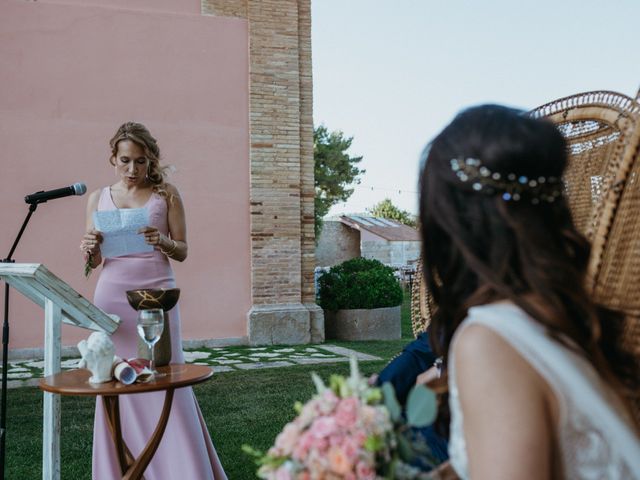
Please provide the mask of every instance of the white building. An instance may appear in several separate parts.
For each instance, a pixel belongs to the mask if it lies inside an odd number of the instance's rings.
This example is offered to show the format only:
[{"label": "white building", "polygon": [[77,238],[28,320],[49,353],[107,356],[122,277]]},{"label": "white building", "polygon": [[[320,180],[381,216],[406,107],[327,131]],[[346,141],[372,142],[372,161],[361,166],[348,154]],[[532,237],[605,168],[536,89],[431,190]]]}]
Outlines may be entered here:
[{"label": "white building", "polygon": [[400,267],[414,263],[420,257],[420,241],[419,232],[413,228],[395,221],[381,218],[352,215],[347,215],[334,219],[326,220],[316,247],[316,265],[322,267],[333,266],[351,258],[359,257],[372,258],[376,259],[387,265]]}]

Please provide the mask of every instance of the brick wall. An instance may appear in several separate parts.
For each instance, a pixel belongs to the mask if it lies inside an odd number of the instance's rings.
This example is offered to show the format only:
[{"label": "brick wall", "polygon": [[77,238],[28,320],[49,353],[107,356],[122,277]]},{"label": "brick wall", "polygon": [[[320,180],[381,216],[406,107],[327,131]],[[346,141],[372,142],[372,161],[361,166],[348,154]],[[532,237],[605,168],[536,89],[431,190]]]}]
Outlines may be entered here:
[{"label": "brick wall", "polygon": [[201,0],[201,10],[202,14],[221,16],[225,16],[243,18],[247,18],[247,0]]},{"label": "brick wall", "polygon": [[315,263],[313,130],[311,40],[311,11],[310,0],[202,0],[202,14],[246,18],[249,28],[250,63],[249,67],[250,123],[252,290],[253,306],[280,304],[312,304],[315,300],[313,281]]}]

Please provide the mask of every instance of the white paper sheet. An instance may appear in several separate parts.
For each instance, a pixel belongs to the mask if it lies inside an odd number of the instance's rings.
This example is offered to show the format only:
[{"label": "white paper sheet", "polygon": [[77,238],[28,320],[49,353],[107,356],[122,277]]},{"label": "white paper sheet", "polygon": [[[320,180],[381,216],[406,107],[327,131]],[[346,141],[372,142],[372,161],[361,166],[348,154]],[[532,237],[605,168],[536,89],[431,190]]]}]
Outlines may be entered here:
[{"label": "white paper sheet", "polygon": [[149,225],[149,217],[146,208],[137,208],[135,209],[121,209],[102,211],[95,211],[93,215],[94,227],[103,234],[103,242],[101,245],[101,254],[103,258],[108,258],[138,253],[153,252],[153,246],[147,244],[144,239],[144,235],[137,233],[139,229]]}]

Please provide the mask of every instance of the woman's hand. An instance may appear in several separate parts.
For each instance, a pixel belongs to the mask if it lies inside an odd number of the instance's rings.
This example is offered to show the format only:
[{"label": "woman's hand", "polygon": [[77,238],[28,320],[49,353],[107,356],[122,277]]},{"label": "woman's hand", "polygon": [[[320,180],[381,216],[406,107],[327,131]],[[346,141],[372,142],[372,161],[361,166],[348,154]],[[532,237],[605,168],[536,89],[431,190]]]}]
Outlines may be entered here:
[{"label": "woman's hand", "polygon": [[153,246],[157,249],[162,250],[166,250],[172,247],[172,241],[165,235],[160,232],[156,227],[150,226],[146,226],[137,231],[138,233],[144,235],[145,241],[148,244]]},{"label": "woman's hand", "polygon": [[97,258],[100,253],[100,245],[103,240],[102,233],[94,229],[92,229],[85,233],[80,244],[80,248],[86,260],[90,255]]}]

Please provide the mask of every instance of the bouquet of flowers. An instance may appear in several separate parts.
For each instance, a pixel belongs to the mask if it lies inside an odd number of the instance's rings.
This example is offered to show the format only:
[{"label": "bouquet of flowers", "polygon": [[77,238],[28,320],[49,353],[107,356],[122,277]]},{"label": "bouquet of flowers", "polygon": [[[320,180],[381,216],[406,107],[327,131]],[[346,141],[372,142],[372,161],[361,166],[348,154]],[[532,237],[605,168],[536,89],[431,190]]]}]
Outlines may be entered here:
[{"label": "bouquet of flowers", "polygon": [[270,480],[302,480],[335,479],[372,480],[387,478],[405,479],[428,478],[424,473],[409,464],[417,451],[423,462],[431,465],[428,448],[424,442],[420,445],[410,433],[410,426],[421,427],[432,423],[436,415],[436,395],[424,386],[415,387],[409,395],[405,420],[391,384],[385,384],[382,388],[372,387],[360,373],[356,359],[351,358],[351,375],[347,378],[332,374],[328,387],[315,373],[311,375],[318,392],[306,404],[296,403],[297,418],[286,425],[266,454],[245,445],[243,450],[256,458],[259,478]]}]

